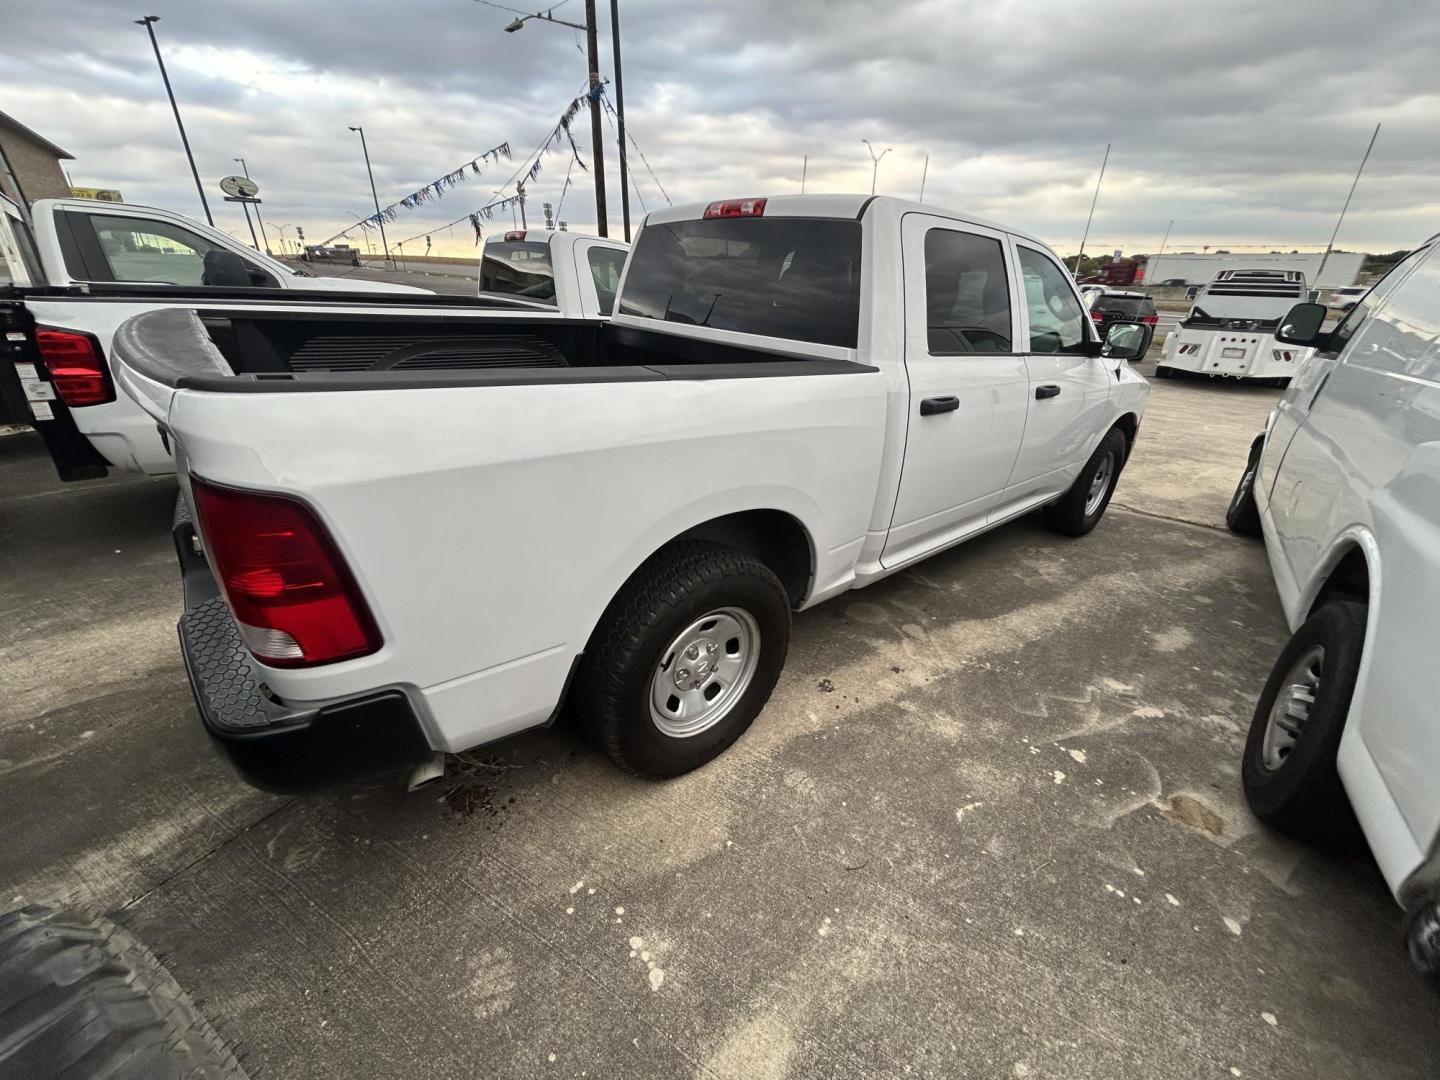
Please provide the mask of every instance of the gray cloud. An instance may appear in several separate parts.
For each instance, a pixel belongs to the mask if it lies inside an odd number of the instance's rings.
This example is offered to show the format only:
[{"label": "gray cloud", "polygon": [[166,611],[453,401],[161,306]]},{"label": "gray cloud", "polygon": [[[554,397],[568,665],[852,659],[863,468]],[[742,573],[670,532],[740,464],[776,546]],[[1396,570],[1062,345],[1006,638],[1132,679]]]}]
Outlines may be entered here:
[{"label": "gray cloud", "polygon": [[[801,0],[716,4],[621,0],[630,126],[675,201],[798,189],[802,157],[809,155],[808,190],[868,190],[871,168],[860,137],[895,148],[881,166],[880,191],[914,197],[928,151],[927,201],[981,212],[1044,236],[1064,251],[1077,245],[1103,147],[1114,145],[1091,239],[1099,247],[1154,247],[1171,217],[1179,244],[1323,245],[1372,127],[1385,124],[1340,242],[1381,251],[1412,244],[1440,228],[1439,73],[1431,47],[1440,37],[1440,6],[1418,0],[1314,0],[1305,6],[1220,0],[1200,8],[1129,1],[1079,5],[1057,0],[995,0],[991,4]],[[51,0],[7,12],[5,109],[73,152],[75,182],[121,187],[130,201],[199,210],[138,14],[153,13],[203,174],[210,186],[243,155],[263,187],[269,221],[302,223],[311,237],[327,235],[367,209],[369,192],[351,124],[365,124],[383,203],[398,198],[503,139],[524,156],[583,85],[586,64],[573,31],[533,23],[519,34],[501,32],[510,15],[468,0],[439,0],[406,6],[362,0],[199,2],[125,11],[101,0]],[[497,168],[391,226],[392,238],[413,236],[477,207],[511,170]],[[595,213],[588,175],[575,170],[563,213],[576,228],[591,228]],[[535,201],[558,202],[567,155],[556,153],[531,191]],[[639,194],[653,206],[661,195],[636,159]],[[613,224],[618,222],[614,141],[608,146]],[[222,226],[242,230],[241,218],[217,201]],[[609,67],[607,5],[602,3],[603,68]],[[579,21],[584,8],[572,1],[555,15]],[[576,133],[589,160],[589,129],[582,116]],[[453,229],[457,251],[467,242],[467,227]]]}]

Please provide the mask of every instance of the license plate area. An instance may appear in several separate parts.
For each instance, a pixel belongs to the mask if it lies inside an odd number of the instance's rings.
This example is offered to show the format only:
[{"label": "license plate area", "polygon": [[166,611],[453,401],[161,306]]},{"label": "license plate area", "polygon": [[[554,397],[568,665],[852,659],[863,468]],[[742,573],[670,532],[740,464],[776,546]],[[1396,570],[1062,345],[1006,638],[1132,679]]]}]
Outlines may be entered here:
[{"label": "license plate area", "polygon": [[1227,348],[1222,349],[1221,356],[1225,359],[1243,359],[1247,352],[1242,348]]}]

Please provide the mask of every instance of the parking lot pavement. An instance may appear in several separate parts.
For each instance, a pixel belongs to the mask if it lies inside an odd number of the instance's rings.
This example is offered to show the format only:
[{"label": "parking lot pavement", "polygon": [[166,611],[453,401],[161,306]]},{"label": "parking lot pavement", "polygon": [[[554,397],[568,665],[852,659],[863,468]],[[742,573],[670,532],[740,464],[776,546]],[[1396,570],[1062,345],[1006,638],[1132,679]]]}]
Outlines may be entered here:
[{"label": "parking lot pavement", "polygon": [[1155,385],[1141,437],[1106,520],[1085,540],[1056,538],[1031,517],[796,618],[790,661],[768,709],[732,751],[697,773],[660,785],[622,777],[563,724],[476,753],[437,786],[409,795],[387,780],[295,800],[255,794],[227,776],[197,730],[172,636],[178,593],[166,535],[173,484],[133,480],[61,488],[29,435],[0,439],[0,689],[4,782],[0,787],[0,873],[14,901],[74,898],[115,915],[161,956],[256,1073],[281,1077],[905,1077],[1433,1077],[1440,1068],[1440,1012],[1398,953],[1398,912],[1367,857],[1326,855],[1267,833],[1244,810],[1236,766],[1254,697],[1285,634],[1261,547],[1217,528],[1232,485],[1276,391],[1168,380]]}]

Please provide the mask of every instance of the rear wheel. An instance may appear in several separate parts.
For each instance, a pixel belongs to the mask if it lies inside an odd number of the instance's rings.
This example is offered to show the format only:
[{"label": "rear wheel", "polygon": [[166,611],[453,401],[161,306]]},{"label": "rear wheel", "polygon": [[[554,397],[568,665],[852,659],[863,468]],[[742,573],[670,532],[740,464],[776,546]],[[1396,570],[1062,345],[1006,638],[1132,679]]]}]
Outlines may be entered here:
[{"label": "rear wheel", "polygon": [[1338,751],[1360,664],[1368,613],[1364,604],[1342,601],[1321,606],[1292,636],[1277,659],[1255,709],[1242,761],[1242,785],[1251,809],[1263,821],[1295,837],[1332,846],[1346,846],[1357,837],[1358,827],[1337,770]]},{"label": "rear wheel", "polygon": [[1103,515],[1112,495],[1125,459],[1127,444],[1125,435],[1117,429],[1111,429],[1104,437],[1067,492],[1061,499],[1047,506],[1044,511],[1044,521],[1052,530],[1074,537],[1083,536],[1093,529]]},{"label": "rear wheel", "polygon": [[714,759],[744,733],[766,703],[784,664],[790,629],[789,599],[780,581],[762,562],[725,546],[707,541],[680,541],[657,553],[626,585],[607,610],[583,658],[573,701],[582,727],[619,767],[632,774],[660,778],[678,776]]}]

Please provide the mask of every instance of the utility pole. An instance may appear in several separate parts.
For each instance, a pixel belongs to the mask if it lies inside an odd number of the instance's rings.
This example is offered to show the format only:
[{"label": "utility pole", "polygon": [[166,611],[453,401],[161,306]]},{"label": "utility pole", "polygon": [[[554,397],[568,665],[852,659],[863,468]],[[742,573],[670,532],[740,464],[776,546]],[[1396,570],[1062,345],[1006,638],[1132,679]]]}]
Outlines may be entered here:
[{"label": "utility pole", "polygon": [[384,229],[384,220],[379,206],[377,193],[363,128],[358,126],[350,126],[349,130],[359,133],[361,139],[363,152],[372,193],[377,223],[381,236],[385,262],[393,270],[394,263],[389,254],[387,241]]},{"label": "utility pole", "polygon": [[1081,264],[1096,205],[1100,188],[1108,161],[1108,157],[1112,144],[1107,144],[1102,164],[1085,229],[1076,262],[1074,275],[1077,279],[1081,271]]},{"label": "utility pole", "polygon": [[[260,229],[260,233],[264,243],[265,251],[267,255],[273,255],[269,243],[268,234],[265,229],[258,202],[256,204],[255,217]],[[242,172],[248,180],[250,176],[244,157],[231,159],[242,165]]]},{"label": "utility pole", "polygon": [[594,159],[597,230],[600,237],[608,237],[607,204],[603,156],[603,141],[600,96],[601,84],[599,70],[596,5],[595,0],[585,0],[586,30],[589,73],[589,91],[592,135],[592,154]]},{"label": "utility pole", "polygon": [[148,31],[154,52],[177,125],[182,143],[205,215],[208,224],[214,227],[214,223],[193,156],[158,44],[153,24],[159,20],[158,16],[148,15],[134,21],[138,25],[144,25]]},{"label": "utility pole", "polygon": [[624,239],[628,244],[631,239],[628,170],[628,151],[624,115],[624,104],[618,0],[611,0],[610,9],[612,28],[612,48],[616,93],[616,113],[619,148],[619,167],[622,202],[622,214]]},{"label": "utility pole", "polygon": [[1324,271],[1339,231],[1360,179],[1379,133],[1381,124],[1377,123],[1374,132],[1365,152],[1354,179],[1319,267],[1316,274],[1315,288],[1320,288],[1320,278]]}]

